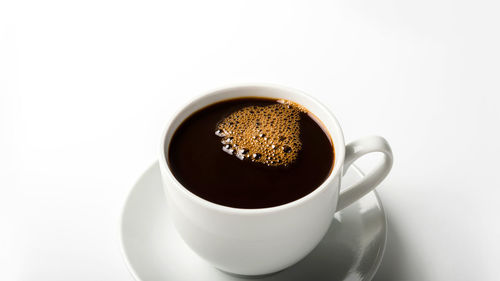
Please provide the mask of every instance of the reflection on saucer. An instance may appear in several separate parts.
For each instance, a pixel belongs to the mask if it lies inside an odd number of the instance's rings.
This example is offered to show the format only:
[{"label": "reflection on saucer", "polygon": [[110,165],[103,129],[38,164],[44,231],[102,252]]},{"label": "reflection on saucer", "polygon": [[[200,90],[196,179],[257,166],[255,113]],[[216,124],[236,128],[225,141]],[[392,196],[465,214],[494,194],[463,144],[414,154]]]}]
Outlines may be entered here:
[{"label": "reflection on saucer", "polygon": [[[142,175],[132,189],[124,206],[120,230],[123,253],[129,270],[137,280],[145,281],[162,280],[183,281],[228,280],[235,281],[249,279],[224,273],[216,269],[197,256],[182,240],[171,223],[168,209],[161,184],[159,167],[156,162]],[[385,247],[386,235],[386,217],[380,200],[375,192],[371,192],[355,203],[336,214],[331,226],[324,238],[317,247],[305,258],[293,266],[275,274],[258,278],[258,280],[290,281],[299,280],[331,281],[336,280],[371,280],[381,261]],[[363,173],[354,165],[344,176],[342,186],[348,186],[359,180]]]}]

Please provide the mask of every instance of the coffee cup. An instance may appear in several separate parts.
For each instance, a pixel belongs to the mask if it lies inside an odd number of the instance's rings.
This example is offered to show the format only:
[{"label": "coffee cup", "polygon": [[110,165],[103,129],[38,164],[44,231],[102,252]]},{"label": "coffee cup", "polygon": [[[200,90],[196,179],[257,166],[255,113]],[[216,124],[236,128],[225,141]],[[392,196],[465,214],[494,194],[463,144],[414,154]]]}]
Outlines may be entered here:
[{"label": "coffee cup", "polygon": [[[315,248],[329,229],[335,212],[342,210],[374,189],[388,174],[392,166],[393,160],[391,148],[384,138],[377,136],[366,137],[345,145],[344,138],[340,125],[332,113],[319,101],[300,91],[282,86],[257,84],[253,85],[241,85],[217,89],[204,94],[189,103],[176,113],[166,126],[161,139],[159,161],[164,191],[176,229],[188,246],[203,259],[222,271],[235,274],[252,276],[270,274],[284,269],[298,262]],[[300,104],[320,120],[328,132],[335,147],[335,156],[332,170],[324,182],[312,192],[294,201],[278,206],[253,209],[234,208],[214,203],[198,196],[188,190],[177,180],[169,166],[165,153],[176,130],[185,119],[195,112],[214,103],[249,96],[256,96],[277,99],[284,99]],[[353,162],[362,156],[373,152],[383,153],[383,161],[354,185],[340,190],[343,175]]]}]

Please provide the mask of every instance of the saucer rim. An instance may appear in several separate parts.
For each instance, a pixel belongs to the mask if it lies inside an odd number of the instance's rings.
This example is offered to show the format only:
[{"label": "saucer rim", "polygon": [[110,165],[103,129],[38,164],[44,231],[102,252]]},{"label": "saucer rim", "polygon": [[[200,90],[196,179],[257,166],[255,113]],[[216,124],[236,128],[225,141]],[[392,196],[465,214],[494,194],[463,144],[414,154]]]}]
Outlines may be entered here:
[{"label": "saucer rim", "polygon": [[[145,174],[156,167],[160,169],[158,161],[156,160],[145,169],[137,178],[126,194],[125,199],[121,205],[121,209],[119,213],[118,226],[119,246],[122,258],[126,266],[127,270],[132,276],[135,281],[147,281],[140,278],[133,267],[130,263],[130,259],[125,249],[123,227],[125,212],[127,206],[133,192]],[[368,281],[372,280],[379,268],[386,250],[387,238],[387,231],[388,225],[387,216],[378,192],[375,189],[369,192],[374,194],[377,201],[377,204],[384,218],[384,235],[381,249],[377,255],[372,267],[370,270],[361,281]],[[349,167],[362,177],[366,175],[357,165],[353,164]]]}]

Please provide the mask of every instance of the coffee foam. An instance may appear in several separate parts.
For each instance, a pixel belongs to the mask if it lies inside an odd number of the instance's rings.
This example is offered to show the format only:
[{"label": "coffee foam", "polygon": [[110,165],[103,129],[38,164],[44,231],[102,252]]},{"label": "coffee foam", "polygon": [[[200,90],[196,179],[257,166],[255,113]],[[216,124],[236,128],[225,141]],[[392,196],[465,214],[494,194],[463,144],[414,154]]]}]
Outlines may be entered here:
[{"label": "coffee foam", "polygon": [[266,106],[252,106],[246,107],[234,112],[219,122],[216,128],[215,134],[220,137],[223,145],[222,150],[229,154],[233,155],[242,160],[246,159],[270,166],[287,166],[295,161],[301,148],[302,144],[300,140],[300,112],[307,112],[305,108],[292,102],[285,100],[277,100],[278,103]]}]

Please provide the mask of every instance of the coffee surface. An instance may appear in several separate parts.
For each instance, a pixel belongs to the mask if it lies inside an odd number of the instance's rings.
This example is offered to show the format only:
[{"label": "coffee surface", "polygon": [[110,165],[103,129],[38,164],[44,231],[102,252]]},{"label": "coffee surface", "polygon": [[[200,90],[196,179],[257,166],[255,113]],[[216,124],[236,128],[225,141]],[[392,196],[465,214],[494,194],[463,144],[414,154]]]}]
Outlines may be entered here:
[{"label": "coffee surface", "polygon": [[262,208],[282,205],[298,199],[308,194],[318,187],[328,176],[333,168],[334,150],[329,136],[314,116],[301,106],[284,100],[250,97],[223,101],[208,106],[194,113],[181,123],[175,132],[166,153],[168,164],[174,176],[187,189],[198,196],[214,203],[237,208]]}]

